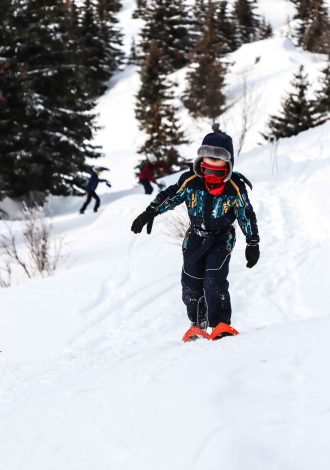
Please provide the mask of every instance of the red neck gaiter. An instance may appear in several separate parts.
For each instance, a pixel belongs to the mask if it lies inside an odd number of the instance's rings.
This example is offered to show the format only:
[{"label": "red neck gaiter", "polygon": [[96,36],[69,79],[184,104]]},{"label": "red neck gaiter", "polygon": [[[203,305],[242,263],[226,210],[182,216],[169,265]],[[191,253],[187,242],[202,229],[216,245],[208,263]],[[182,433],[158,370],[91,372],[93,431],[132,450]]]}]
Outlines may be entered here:
[{"label": "red neck gaiter", "polygon": [[215,196],[221,195],[226,184],[224,180],[229,173],[229,169],[226,167],[221,167],[207,164],[202,162],[200,166],[203,177],[203,180],[206,188],[209,193]]}]

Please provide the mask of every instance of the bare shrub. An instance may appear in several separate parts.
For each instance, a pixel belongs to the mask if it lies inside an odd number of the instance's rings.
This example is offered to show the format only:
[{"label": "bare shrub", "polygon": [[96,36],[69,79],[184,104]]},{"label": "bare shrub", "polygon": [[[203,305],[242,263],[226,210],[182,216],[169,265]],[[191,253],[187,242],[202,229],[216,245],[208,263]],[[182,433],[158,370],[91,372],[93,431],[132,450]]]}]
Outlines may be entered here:
[{"label": "bare shrub", "polygon": [[166,223],[164,233],[168,236],[176,240],[183,241],[187,230],[190,224],[189,217],[186,208],[183,206],[181,206],[172,211],[166,219]]},{"label": "bare shrub", "polygon": [[11,278],[11,270],[10,265],[13,262],[22,268],[29,279],[39,274],[43,277],[51,275],[56,269],[62,253],[63,245],[63,237],[52,236],[53,226],[52,220],[45,217],[44,213],[42,208],[37,206],[30,208],[24,206],[22,225],[23,243],[18,243],[17,239],[10,226],[6,223],[6,234],[0,235],[0,248],[6,259],[5,268],[0,268],[1,271],[6,271],[7,275],[6,279],[0,278],[0,287],[6,287]]},{"label": "bare shrub", "polygon": [[11,265],[9,261],[7,260],[4,268],[0,268],[0,288],[3,288],[10,287],[12,278],[11,280],[12,274]]},{"label": "bare shrub", "polygon": [[53,229],[53,223],[51,219],[47,219],[45,216],[42,208],[38,206],[34,208],[29,208],[25,207],[24,212],[25,219],[24,228],[24,233],[25,243],[32,262],[33,270],[43,275],[45,274],[50,275],[56,270],[60,257],[63,244],[62,238],[56,237],[51,239],[51,233]]},{"label": "bare shrub", "polygon": [[5,209],[0,208],[0,220],[3,219],[3,220],[7,220],[9,217],[8,213],[4,210]]},{"label": "bare shrub", "polygon": [[0,246],[3,252],[6,257],[6,265],[12,261],[13,261],[21,267],[29,278],[33,277],[32,276],[28,268],[28,264],[25,260],[23,255],[19,252],[18,247],[17,241],[15,236],[9,225],[6,224],[6,228],[7,234],[0,236]]},{"label": "bare shrub", "polygon": [[250,70],[246,69],[241,72],[238,83],[240,90],[241,90],[239,98],[233,103],[238,105],[238,109],[235,113],[235,117],[228,118],[225,115],[222,120],[225,128],[231,128],[236,137],[237,147],[235,152],[237,156],[239,156],[243,148],[246,138],[257,119],[260,111],[261,95],[260,93],[256,93],[255,89],[253,85],[249,85],[248,81]]}]

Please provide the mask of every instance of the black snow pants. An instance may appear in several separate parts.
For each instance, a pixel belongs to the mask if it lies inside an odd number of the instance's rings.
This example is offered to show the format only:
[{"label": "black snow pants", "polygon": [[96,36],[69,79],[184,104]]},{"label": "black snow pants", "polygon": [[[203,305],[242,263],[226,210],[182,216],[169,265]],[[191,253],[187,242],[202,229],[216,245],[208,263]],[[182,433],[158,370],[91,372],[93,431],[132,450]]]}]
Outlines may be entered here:
[{"label": "black snow pants", "polygon": [[235,243],[235,231],[232,226],[226,233],[216,234],[212,234],[205,237],[200,236],[191,229],[188,230],[183,245],[182,295],[183,301],[187,308],[187,314],[191,322],[200,324],[206,321],[209,327],[215,327],[218,323],[223,322],[230,325],[231,319],[231,305],[229,291],[228,292],[229,284],[227,280],[231,252]]},{"label": "black snow pants", "polygon": [[87,196],[86,200],[80,210],[80,213],[84,213],[85,210],[91,201],[92,197],[93,198],[95,199],[94,212],[98,212],[97,211],[100,205],[100,199],[98,195],[97,195],[95,191],[89,191],[88,193],[87,191]]},{"label": "black snow pants", "polygon": [[153,192],[153,188],[149,180],[140,180],[139,183],[144,187],[145,193],[146,194],[151,194]]}]

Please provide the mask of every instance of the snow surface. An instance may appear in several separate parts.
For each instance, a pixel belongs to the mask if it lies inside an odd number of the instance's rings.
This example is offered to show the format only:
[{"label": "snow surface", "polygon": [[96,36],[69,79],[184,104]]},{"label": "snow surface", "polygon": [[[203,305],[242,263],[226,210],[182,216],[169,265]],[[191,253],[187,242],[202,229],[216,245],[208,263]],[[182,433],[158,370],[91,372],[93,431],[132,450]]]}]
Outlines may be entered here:
[{"label": "snow surface", "polygon": [[[330,381],[328,375],[329,340],[330,210],[327,193],[330,175],[330,122],[281,142],[275,156],[273,146],[261,145],[260,131],[269,113],[276,109],[292,75],[301,62],[307,65],[315,83],[325,58],[301,51],[280,35],[271,39],[244,46],[233,54],[232,79],[261,57],[248,76],[248,82],[262,96],[260,110],[248,136],[244,151],[236,160],[236,169],[247,175],[254,183],[251,199],[258,217],[261,237],[261,259],[252,271],[245,268],[243,236],[237,228],[238,242],[232,257],[230,280],[233,309],[232,322],[242,334],[214,343],[204,341],[182,345],[181,338],[188,324],[181,298],[181,243],[166,234],[174,212],[156,218],[152,235],[134,236],[130,231],[132,220],[153,199],[134,186],[133,169],[138,160],[136,148],[142,138],[134,118],[134,99],[139,82],[135,67],[130,66],[111,80],[109,91],[99,102],[100,122],[104,127],[96,138],[106,152],[102,163],[110,166],[112,189],[100,186],[102,204],[100,213],[94,214],[90,208],[83,217],[78,214],[82,198],[52,198],[49,203],[56,231],[65,237],[68,256],[53,277],[28,281],[18,276],[16,285],[0,291],[0,469],[7,470],[214,470],[221,468],[228,470],[328,470],[330,466],[329,434],[330,426]],[[210,124],[204,121],[193,122],[182,108],[181,117],[191,141],[183,150],[192,158]],[[264,0],[280,29],[287,16],[276,5],[290,2]],[[239,118],[233,107],[224,118],[227,132],[239,133]],[[229,78],[227,94],[234,102],[241,94],[241,86]],[[135,2],[126,0],[121,18],[124,25]],[[178,92],[184,87],[185,70],[174,74],[179,83]],[[19,221],[12,221],[10,226],[20,237],[22,229]],[[16,208],[8,199],[4,206],[10,211]],[[133,22],[130,31],[140,26]],[[7,229],[1,223],[0,233]]]}]

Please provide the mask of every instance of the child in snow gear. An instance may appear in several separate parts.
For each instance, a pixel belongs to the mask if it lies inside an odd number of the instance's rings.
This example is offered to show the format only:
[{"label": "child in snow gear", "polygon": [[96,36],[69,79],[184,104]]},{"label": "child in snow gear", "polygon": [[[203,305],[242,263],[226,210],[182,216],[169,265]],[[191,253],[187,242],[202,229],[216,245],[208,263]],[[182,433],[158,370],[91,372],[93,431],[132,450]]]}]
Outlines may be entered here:
[{"label": "child in snow gear", "polygon": [[146,194],[150,194],[153,192],[153,188],[151,182],[158,186],[160,190],[163,189],[161,184],[156,181],[154,173],[155,173],[156,169],[162,166],[161,164],[157,162],[157,158],[154,156],[149,156],[147,160],[143,162],[140,168],[139,180],[139,184],[143,186]]},{"label": "child in snow gear", "polygon": [[100,205],[100,199],[98,195],[97,195],[95,191],[97,187],[100,182],[105,182],[108,187],[111,187],[111,184],[105,179],[100,179],[99,176],[101,174],[101,170],[97,170],[95,171],[93,170],[92,172],[86,188],[86,193],[87,197],[86,200],[80,210],[80,214],[84,214],[84,212],[91,201],[92,197],[93,198],[95,199],[94,212],[97,212]]},{"label": "child in snow gear", "polygon": [[[134,233],[140,233],[147,224],[147,233],[151,233],[154,218],[184,202],[186,203],[190,220],[190,224],[183,242],[182,299],[186,306],[188,315],[193,327],[205,331],[207,327],[211,327],[215,333],[208,336],[212,340],[230,334],[237,334],[236,330],[229,326],[231,322],[231,305],[227,279],[231,254],[235,244],[235,229],[233,225],[236,218],[247,242],[245,254],[248,268],[252,268],[259,260],[259,238],[256,217],[249,199],[245,183],[252,188],[251,184],[244,176],[237,172],[233,172],[234,158],[232,140],[230,136],[214,128],[215,131],[205,136],[192,169],[182,174],[177,183],[160,192],[144,212],[135,219],[131,228]],[[199,335],[205,337],[205,333]]]}]

